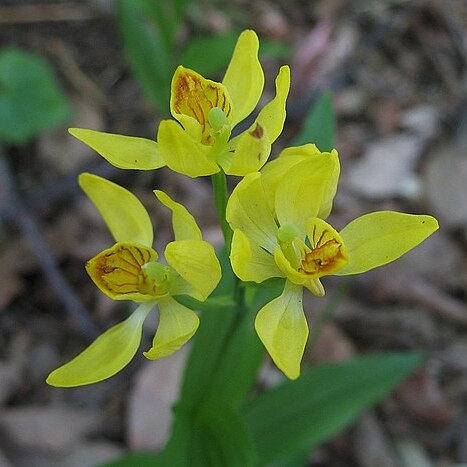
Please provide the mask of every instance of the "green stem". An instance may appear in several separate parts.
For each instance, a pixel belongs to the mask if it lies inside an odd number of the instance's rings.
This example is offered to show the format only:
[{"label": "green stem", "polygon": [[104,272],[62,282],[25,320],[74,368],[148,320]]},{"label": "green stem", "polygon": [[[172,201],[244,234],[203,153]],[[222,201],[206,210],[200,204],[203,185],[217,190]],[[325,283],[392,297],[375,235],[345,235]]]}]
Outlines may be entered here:
[{"label": "green stem", "polygon": [[211,176],[213,191],[215,199],[215,204],[220,224],[223,234],[226,246],[227,251],[229,252],[232,238],[232,231],[229,226],[226,219],[226,209],[228,197],[226,175],[222,170],[217,173]]}]

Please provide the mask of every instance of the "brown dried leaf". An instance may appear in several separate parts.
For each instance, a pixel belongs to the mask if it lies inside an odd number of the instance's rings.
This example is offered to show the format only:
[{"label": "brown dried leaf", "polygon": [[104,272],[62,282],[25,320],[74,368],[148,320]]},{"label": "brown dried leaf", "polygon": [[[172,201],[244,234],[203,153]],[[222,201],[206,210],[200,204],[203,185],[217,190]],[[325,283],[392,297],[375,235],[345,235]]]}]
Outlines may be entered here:
[{"label": "brown dried leaf", "polygon": [[358,467],[398,467],[399,465],[396,454],[389,438],[385,432],[379,420],[373,412],[369,412],[360,417],[360,418],[352,429],[352,445],[355,456],[358,462]]},{"label": "brown dried leaf", "polygon": [[38,449],[50,452],[56,452],[71,448],[78,440],[98,429],[102,423],[101,416],[98,411],[87,409],[77,409],[66,406],[50,406],[48,407],[32,405],[4,409],[1,414],[0,425],[6,437],[19,447],[26,449]]},{"label": "brown dried leaf", "polygon": [[[95,152],[91,149],[70,135],[65,128],[62,127],[52,132],[48,133],[41,136],[38,141],[38,152],[41,159],[60,173],[65,174],[70,173],[77,169],[85,163],[95,157]],[[83,100],[76,97],[72,99],[74,115],[69,127],[78,127],[91,128],[96,130],[100,130],[104,127],[102,112],[96,107],[91,105]]]},{"label": "brown dried leaf", "polygon": [[138,451],[159,449],[164,445],[168,438],[172,421],[172,406],[176,402],[183,369],[187,354],[187,345],[169,358],[162,359],[155,362],[147,362],[136,375],[135,384],[129,397],[127,417],[127,439],[130,449]]},{"label": "brown dried leaf", "polygon": [[432,156],[425,168],[424,175],[426,197],[431,208],[437,216],[444,227],[458,227],[467,226],[467,157],[465,157],[465,151],[455,147],[446,147],[444,148],[439,148]]},{"label": "brown dried leaf", "polygon": [[62,461],[58,463],[57,467],[94,467],[114,460],[123,455],[123,449],[118,445],[102,441],[98,441],[96,442],[85,442],[73,447],[73,450]]},{"label": "brown dried leaf", "polygon": [[411,197],[416,194],[418,185],[415,175],[415,167],[424,147],[423,140],[417,136],[401,133],[378,141],[368,146],[367,151],[357,163],[352,167],[348,173],[349,184],[355,193],[368,198],[381,199],[393,196],[400,196]]},{"label": "brown dried leaf", "polygon": [[443,426],[452,421],[455,414],[441,387],[439,382],[435,376],[425,369],[418,372],[412,375],[399,386],[395,396],[406,411],[419,422],[427,423],[434,426]]},{"label": "brown dried leaf", "polygon": [[305,358],[311,362],[321,363],[324,362],[336,362],[348,360],[355,354],[355,346],[348,336],[346,336],[342,330],[332,323],[329,322],[325,324],[321,330],[319,335],[312,348],[308,348]]}]

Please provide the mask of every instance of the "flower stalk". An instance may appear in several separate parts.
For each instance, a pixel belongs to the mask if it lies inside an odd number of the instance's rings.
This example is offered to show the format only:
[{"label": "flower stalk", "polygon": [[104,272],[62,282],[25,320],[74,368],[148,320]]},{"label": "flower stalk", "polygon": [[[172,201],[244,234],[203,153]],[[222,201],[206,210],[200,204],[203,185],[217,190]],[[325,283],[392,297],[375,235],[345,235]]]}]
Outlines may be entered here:
[{"label": "flower stalk", "polygon": [[215,205],[220,225],[223,235],[226,249],[230,251],[230,247],[232,239],[232,231],[226,219],[226,209],[228,198],[227,182],[225,173],[223,171],[219,171],[218,173],[211,175],[212,188],[213,190]]}]

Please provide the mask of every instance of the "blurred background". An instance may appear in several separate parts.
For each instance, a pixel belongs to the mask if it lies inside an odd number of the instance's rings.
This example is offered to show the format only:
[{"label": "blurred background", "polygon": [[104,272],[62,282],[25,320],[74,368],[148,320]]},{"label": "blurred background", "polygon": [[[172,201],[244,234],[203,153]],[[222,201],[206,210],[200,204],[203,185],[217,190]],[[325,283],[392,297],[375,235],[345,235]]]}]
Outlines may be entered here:
[{"label": "blurred background", "polygon": [[[331,222],[338,229],[362,213],[384,209],[436,215],[442,229],[401,260],[348,282],[338,278],[326,278],[327,297],[321,300],[307,294],[305,304],[314,344],[307,352],[306,363],[346,360],[354,355],[387,350],[423,350],[427,356],[425,364],[377,407],[361,416],[347,431],[310,453],[309,466],[402,467],[459,467],[467,464],[467,7],[465,0],[318,0],[314,1],[118,0],[60,1],[0,0],[0,467],[92,466],[115,458],[128,451],[158,450],[167,438],[186,350],[155,364],[138,355],[128,368],[110,380],[87,388],[53,389],[43,382],[49,372],[81,351],[98,333],[123,319],[129,309],[102,296],[85,273],[84,262],[111,244],[111,238],[97,212],[79,190],[76,176],[84,170],[103,175],[134,191],[150,211],[156,231],[156,248],[160,253],[171,236],[168,214],[156,204],[151,189],[162,189],[189,207],[204,229],[206,239],[218,246],[223,242],[214,211],[209,179],[190,179],[163,169],[152,173],[117,170],[67,133],[67,127],[81,127],[154,139],[159,119],[168,116],[169,85],[174,69],[180,62],[213,79],[221,80],[240,30],[252,27],[260,36],[260,56],[266,76],[266,88],[260,107],[273,96],[274,79],[281,64],[291,64],[292,84],[285,130],[275,146],[274,156],[285,146],[314,142],[324,151],[336,146],[342,162],[342,174]],[[261,385],[275,384],[281,377],[267,361],[261,374]],[[148,322],[144,342],[150,342],[156,322]]]}]

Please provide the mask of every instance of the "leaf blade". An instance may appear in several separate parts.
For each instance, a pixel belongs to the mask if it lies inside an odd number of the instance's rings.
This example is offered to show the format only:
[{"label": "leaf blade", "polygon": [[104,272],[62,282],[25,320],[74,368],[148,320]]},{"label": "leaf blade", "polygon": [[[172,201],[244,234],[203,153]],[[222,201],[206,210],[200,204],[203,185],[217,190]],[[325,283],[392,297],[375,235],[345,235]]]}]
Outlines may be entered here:
[{"label": "leaf blade", "polygon": [[261,464],[281,459],[305,447],[311,448],[335,434],[349,423],[364,409],[383,397],[421,362],[421,355],[417,353],[391,353],[357,358],[343,363],[321,365],[304,372],[299,380],[292,382],[288,381],[260,396],[245,407],[245,417],[256,443]]},{"label": "leaf blade", "polygon": [[301,131],[293,141],[293,145],[297,146],[308,143],[314,143],[322,152],[330,151],[335,147],[336,133],[336,121],[335,114],[333,109],[332,96],[331,92],[325,90],[318,98],[306,117]]}]

